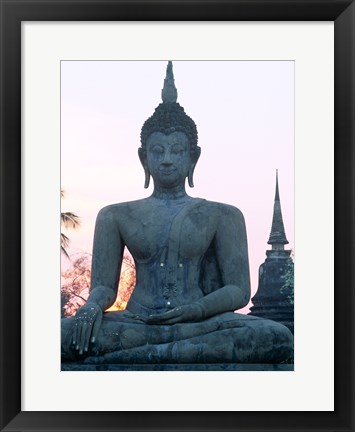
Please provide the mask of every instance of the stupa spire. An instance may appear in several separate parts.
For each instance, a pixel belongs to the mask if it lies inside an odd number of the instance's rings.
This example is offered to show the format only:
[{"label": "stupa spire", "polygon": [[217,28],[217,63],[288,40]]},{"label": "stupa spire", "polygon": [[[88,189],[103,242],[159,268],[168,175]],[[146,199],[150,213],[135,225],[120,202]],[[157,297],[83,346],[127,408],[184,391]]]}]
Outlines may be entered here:
[{"label": "stupa spire", "polygon": [[272,245],[272,249],[284,249],[284,245],[289,243],[286,237],[284,227],[281,209],[278,181],[278,170],[276,170],[276,186],[275,195],[273,216],[272,223],[271,232],[267,243]]},{"label": "stupa spire", "polygon": [[163,103],[176,103],[177,101],[177,90],[175,86],[174,79],[172,61],[169,61],[167,67],[166,73],[166,77],[164,80],[164,86],[162,90],[162,99]]},{"label": "stupa spire", "polygon": [[278,178],[278,170],[276,170],[276,185],[275,194],[275,198],[274,200],[276,201],[280,201],[279,194]]}]

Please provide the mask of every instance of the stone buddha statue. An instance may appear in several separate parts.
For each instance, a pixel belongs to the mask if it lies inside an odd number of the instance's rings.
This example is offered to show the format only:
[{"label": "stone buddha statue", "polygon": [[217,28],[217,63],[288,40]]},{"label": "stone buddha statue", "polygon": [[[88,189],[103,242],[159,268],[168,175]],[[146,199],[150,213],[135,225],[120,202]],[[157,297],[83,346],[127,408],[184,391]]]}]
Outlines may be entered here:
[{"label": "stone buddha statue", "polygon": [[[185,189],[185,180],[193,188],[193,173],[201,151],[197,143],[198,137],[195,123],[178,103],[171,62],[169,62],[162,92],[162,102],[141,129],[141,146],[137,151],[145,173],[145,188],[153,178],[154,190],[151,196],[140,200],[110,205],[100,211],[97,218],[94,238],[91,287],[87,303],[79,309],[74,317],[62,319],[62,359],[98,363],[278,363],[293,355],[293,337],[290,331],[279,323],[234,312],[248,304],[250,297],[249,265],[245,223],[241,211],[230,205],[189,197]],[[136,284],[125,311],[105,312],[115,301],[125,245],[130,252],[136,265]]]}]

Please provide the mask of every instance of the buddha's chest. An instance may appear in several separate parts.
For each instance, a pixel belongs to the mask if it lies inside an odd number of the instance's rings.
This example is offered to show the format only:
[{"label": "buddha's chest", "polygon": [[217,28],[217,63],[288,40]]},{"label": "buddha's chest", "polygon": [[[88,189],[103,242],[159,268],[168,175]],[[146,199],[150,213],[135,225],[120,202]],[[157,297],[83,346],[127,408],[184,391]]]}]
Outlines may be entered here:
[{"label": "buddha's chest", "polygon": [[194,209],[189,212],[184,211],[180,209],[151,209],[151,211],[141,212],[131,218],[130,222],[122,232],[122,236],[126,245],[134,257],[138,261],[145,261],[155,257],[160,260],[164,254],[163,260],[173,260],[178,259],[178,257],[190,259],[201,256],[205,253],[212,241],[216,230],[216,222],[213,217],[201,209]]}]

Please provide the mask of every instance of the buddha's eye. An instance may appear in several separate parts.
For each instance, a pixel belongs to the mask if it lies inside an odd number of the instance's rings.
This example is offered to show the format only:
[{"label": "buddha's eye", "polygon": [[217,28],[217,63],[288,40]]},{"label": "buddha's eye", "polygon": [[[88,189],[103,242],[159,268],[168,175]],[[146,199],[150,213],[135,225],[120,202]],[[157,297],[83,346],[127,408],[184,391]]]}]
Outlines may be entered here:
[{"label": "buddha's eye", "polygon": [[160,154],[162,154],[164,152],[164,148],[159,145],[156,145],[152,147],[152,149],[153,153]]},{"label": "buddha's eye", "polygon": [[182,154],[184,152],[185,148],[179,145],[175,145],[177,146],[173,146],[171,151],[172,151],[173,154]]}]

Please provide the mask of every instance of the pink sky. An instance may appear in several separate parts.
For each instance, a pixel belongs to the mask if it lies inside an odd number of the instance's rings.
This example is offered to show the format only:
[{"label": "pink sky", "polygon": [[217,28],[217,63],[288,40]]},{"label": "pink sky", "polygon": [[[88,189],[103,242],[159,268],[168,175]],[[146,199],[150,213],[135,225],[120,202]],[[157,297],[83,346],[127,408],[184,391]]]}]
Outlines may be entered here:
[{"label": "pink sky", "polygon": [[[247,227],[252,295],[257,291],[259,265],[264,261],[271,226],[275,188],[275,171],[279,169],[279,184],[281,204],[286,234],[289,241],[288,249],[294,249],[294,63],[290,61],[175,61],[173,65],[179,103],[184,107],[186,113],[196,121],[202,153],[195,172],[194,189],[186,188],[189,195],[226,203],[236,206],[243,212]],[[69,254],[73,256],[82,252],[91,252],[95,219],[100,208],[109,204],[142,198],[151,195],[152,186],[147,190],[143,188],[144,174],[137,155],[141,127],[159,103],[167,62],[155,61],[61,61],[61,183],[66,195],[62,203],[62,211],[72,211],[81,217],[81,229],[65,232],[71,239]],[[68,266],[68,260],[62,258],[63,269]]]}]

